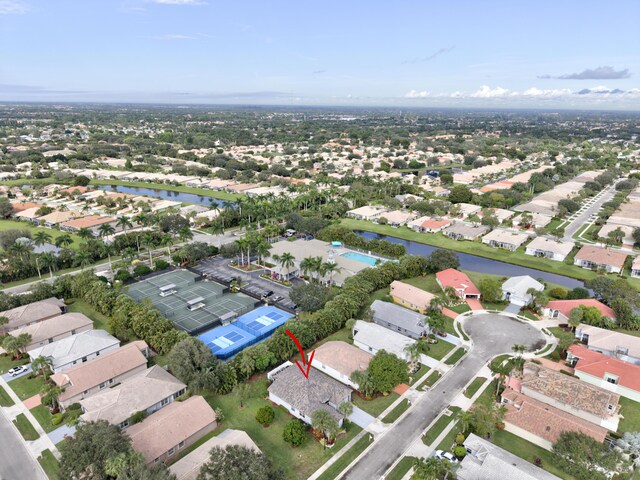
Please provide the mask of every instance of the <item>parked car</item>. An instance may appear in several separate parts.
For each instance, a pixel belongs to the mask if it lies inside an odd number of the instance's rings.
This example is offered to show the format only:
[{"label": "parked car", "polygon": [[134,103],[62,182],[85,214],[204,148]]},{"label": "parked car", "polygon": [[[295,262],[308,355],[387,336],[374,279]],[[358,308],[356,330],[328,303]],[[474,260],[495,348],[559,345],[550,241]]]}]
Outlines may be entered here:
[{"label": "parked car", "polygon": [[268,297],[272,295],[273,295],[274,292],[270,290],[268,291],[266,291],[263,295],[263,297]]},{"label": "parked car", "polygon": [[23,365],[15,367],[14,367],[8,370],[8,372],[11,377],[15,377],[27,371],[29,366]]},{"label": "parked car", "polygon": [[440,450],[436,450],[434,454],[435,457],[440,459],[443,460],[449,461],[451,463],[458,463],[458,459],[451,453]]},{"label": "parked car", "polygon": [[274,296],[270,298],[272,302],[277,302],[283,299],[283,297],[281,296]]}]

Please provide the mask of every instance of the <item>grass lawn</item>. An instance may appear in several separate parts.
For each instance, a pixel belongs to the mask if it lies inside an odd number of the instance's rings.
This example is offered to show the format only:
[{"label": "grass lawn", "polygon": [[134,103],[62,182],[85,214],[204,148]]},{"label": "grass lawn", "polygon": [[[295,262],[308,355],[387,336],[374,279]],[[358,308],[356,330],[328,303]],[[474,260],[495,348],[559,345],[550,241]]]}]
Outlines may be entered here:
[{"label": "grass lawn", "polygon": [[416,277],[404,280],[402,280],[403,282],[432,293],[436,294],[441,293],[441,289],[437,283],[434,273],[426,276]]},{"label": "grass lawn", "polygon": [[574,477],[566,473],[555,466],[552,453],[524,439],[506,431],[498,431],[493,435],[492,442],[496,445],[525,460],[533,463],[534,459],[538,456],[542,461],[542,468],[555,475],[566,480],[575,480]]},{"label": "grass lawn", "polygon": [[388,424],[392,423],[398,419],[410,406],[409,399],[403,399],[397,406],[382,419],[383,422]]},{"label": "grass lawn", "polygon": [[472,398],[473,396],[483,384],[487,379],[484,377],[476,377],[467,388],[464,392],[464,395],[468,398]]},{"label": "grass lawn", "polygon": [[361,438],[346,452],[320,476],[319,475],[318,480],[334,480],[340,478],[337,476],[366,449],[372,442],[372,435],[366,434]]},{"label": "grass lawn", "polygon": [[28,356],[23,356],[22,360],[12,360],[10,355],[0,355],[0,374],[5,374],[10,369],[16,366],[28,364],[29,360]]},{"label": "grass lawn", "polygon": [[425,385],[431,387],[439,380],[441,376],[440,372],[436,370],[432,373],[429,376],[426,380],[423,385]]},{"label": "grass lawn", "polygon": [[425,365],[421,364],[420,363],[420,367],[418,371],[410,375],[411,380],[409,384],[412,385],[414,384],[424,376],[430,369],[431,368]]},{"label": "grass lawn", "polygon": [[509,304],[505,303],[494,303],[484,302],[485,301],[481,302],[483,307],[487,310],[492,310],[503,311],[506,307]]},{"label": "grass lawn", "polygon": [[393,403],[399,398],[399,395],[392,391],[389,395],[385,396],[381,395],[371,400],[364,400],[357,395],[353,394],[353,404],[365,411],[374,417],[377,417]]},{"label": "grass lawn", "polygon": [[244,196],[220,191],[215,191],[208,189],[204,189],[192,187],[171,185],[146,182],[134,182],[114,180],[103,180],[91,179],[91,185],[125,186],[152,189],[165,190],[199,195],[205,197],[210,197],[228,200],[234,200]]},{"label": "grass lawn", "polygon": [[39,435],[33,426],[29,421],[23,413],[17,415],[17,416],[13,422],[25,440],[29,441],[33,441],[39,439]]},{"label": "grass lawn", "polygon": [[466,350],[462,347],[460,347],[449,356],[445,362],[445,364],[449,365],[453,365],[457,363],[466,353]]},{"label": "grass lawn", "polygon": [[[69,232],[60,231],[60,230],[41,227],[35,227],[33,224],[25,222],[13,220],[0,220],[0,231],[4,231],[13,229],[24,230],[28,230],[33,238],[35,232],[42,231],[48,233],[51,237],[51,243],[55,243],[56,238]],[[72,248],[77,249],[84,240],[74,234],[69,233],[74,242],[69,247]]]},{"label": "grass lawn", "polygon": [[[444,328],[445,332],[453,336],[458,337],[458,333],[456,331],[454,327],[454,319],[450,318],[451,317],[444,316],[445,320],[444,324]],[[468,340],[468,338],[465,339]]]},{"label": "grass lawn", "polygon": [[73,312],[82,313],[93,321],[93,326],[95,330],[104,330],[110,333],[109,324],[109,318],[98,312],[91,306],[83,300],[79,299],[70,299],[68,302],[68,311]]},{"label": "grass lawn", "polygon": [[456,346],[452,344],[443,340],[439,340],[436,344],[428,344],[428,351],[424,353],[428,356],[437,360],[440,360]]},{"label": "grass lawn", "polygon": [[51,422],[52,416],[50,412],[48,406],[40,405],[30,410],[31,412],[43,429],[44,431],[48,433],[54,430],[63,425],[63,423],[54,426]]},{"label": "grass lawn", "polygon": [[42,376],[30,378],[31,374],[25,374],[25,375],[9,382],[9,385],[22,401],[40,393],[44,385],[44,381]]},{"label": "grass lawn", "polygon": [[453,311],[459,314],[461,314],[467,312],[471,310],[467,303],[462,303],[453,307],[446,307]]},{"label": "grass lawn", "polygon": [[38,457],[38,461],[44,470],[49,480],[57,480],[59,477],[59,465],[57,460],[51,452],[51,451],[47,449],[43,450],[40,457]]},{"label": "grass lawn", "polygon": [[520,315],[524,316],[524,317],[534,321],[536,321],[540,320],[539,317],[535,316],[530,310],[525,310],[521,312],[520,311]]},{"label": "grass lawn", "polygon": [[458,433],[460,433],[459,429],[455,425],[451,430],[442,440],[435,448],[436,449],[446,451],[451,451],[453,445],[456,437]]},{"label": "grass lawn", "polygon": [[417,458],[409,456],[404,456],[393,469],[385,478],[385,480],[401,480],[413,466]]},{"label": "grass lawn", "polygon": [[621,412],[624,418],[620,420],[618,431],[621,432],[635,432],[640,431],[640,403],[636,402],[625,397],[620,397],[619,402],[621,406]]},{"label": "grass lawn", "polygon": [[460,411],[460,407],[448,407],[452,412],[452,414],[448,416],[442,414],[438,419],[426,433],[422,438],[424,445],[431,445],[450,423],[456,419],[456,414]]},{"label": "grass lawn", "polygon": [[0,406],[5,407],[9,407],[14,405],[15,403],[4,389],[4,388],[0,387]]},{"label": "grass lawn", "polygon": [[238,429],[246,431],[264,454],[273,462],[283,468],[287,479],[306,479],[332,456],[361,431],[360,427],[350,422],[346,426],[346,433],[339,436],[334,447],[330,449],[324,449],[318,441],[314,440],[309,430],[306,441],[302,446],[294,448],[285,443],[282,438],[283,428],[293,417],[282,408],[274,406],[275,414],[274,422],[266,429],[254,419],[258,408],[272,404],[266,399],[268,382],[265,375],[260,375],[249,382],[249,392],[244,403],[244,408],[240,409],[240,403],[237,389],[230,394],[224,395],[206,394],[205,397],[213,408],[220,408],[225,416],[219,431],[229,428]]}]

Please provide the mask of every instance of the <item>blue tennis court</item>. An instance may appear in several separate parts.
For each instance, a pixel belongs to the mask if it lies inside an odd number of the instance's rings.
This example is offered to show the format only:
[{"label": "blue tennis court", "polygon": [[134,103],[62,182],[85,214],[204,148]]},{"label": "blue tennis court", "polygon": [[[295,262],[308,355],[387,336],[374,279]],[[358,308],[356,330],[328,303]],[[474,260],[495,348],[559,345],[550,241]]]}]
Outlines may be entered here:
[{"label": "blue tennis court", "polygon": [[206,344],[217,357],[221,359],[227,359],[236,354],[244,348],[256,342],[255,336],[247,332],[242,330],[232,324],[218,327],[205,332],[197,337]]},{"label": "blue tennis court", "polygon": [[235,324],[240,328],[254,335],[259,339],[265,338],[272,334],[274,330],[283,325],[294,316],[273,306],[264,306],[258,308],[239,317]]}]

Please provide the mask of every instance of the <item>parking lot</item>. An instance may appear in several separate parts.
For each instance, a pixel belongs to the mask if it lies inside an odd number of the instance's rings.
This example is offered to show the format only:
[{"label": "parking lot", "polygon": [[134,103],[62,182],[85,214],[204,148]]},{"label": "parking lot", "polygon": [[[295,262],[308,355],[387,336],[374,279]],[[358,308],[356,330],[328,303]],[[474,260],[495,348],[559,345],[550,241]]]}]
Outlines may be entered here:
[{"label": "parking lot", "polygon": [[[230,259],[219,257],[214,257],[200,262],[194,269],[208,278],[222,283],[226,285],[234,279],[240,277],[242,281],[249,283],[240,290],[244,293],[260,298],[269,292],[274,292],[268,297],[269,303],[281,308],[291,311],[294,309],[294,305],[289,298],[289,288],[259,277],[263,270],[252,272],[245,272],[229,267]],[[294,283],[301,280],[293,279]]]}]

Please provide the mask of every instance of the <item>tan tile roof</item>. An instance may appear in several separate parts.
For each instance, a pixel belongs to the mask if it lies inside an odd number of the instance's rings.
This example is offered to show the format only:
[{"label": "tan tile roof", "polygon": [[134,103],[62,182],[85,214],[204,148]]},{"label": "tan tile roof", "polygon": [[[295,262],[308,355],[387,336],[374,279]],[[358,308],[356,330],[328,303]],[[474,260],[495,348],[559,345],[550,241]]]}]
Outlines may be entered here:
[{"label": "tan tile roof", "polygon": [[64,302],[54,297],[18,307],[13,309],[0,312],[0,316],[8,317],[9,321],[7,328],[12,329],[45,319],[60,315],[64,306]]},{"label": "tan tile roof", "polygon": [[38,322],[34,324],[16,329],[10,332],[11,335],[16,337],[23,333],[27,333],[31,335],[32,339],[30,345],[37,344],[44,340],[55,337],[59,335],[93,325],[93,321],[81,313],[69,313]]},{"label": "tan tile roof", "polygon": [[369,354],[356,347],[341,341],[329,341],[316,349],[314,356],[314,363],[317,361],[332,368],[345,375],[349,376],[356,371],[363,371],[367,369],[370,361],[373,357]]},{"label": "tan tile roof", "polygon": [[62,226],[65,227],[78,229],[85,228],[89,228],[100,225],[106,223],[115,222],[116,219],[109,217],[103,217],[99,215],[92,215],[86,217],[80,218],[63,223]]},{"label": "tan tile roof", "polygon": [[435,295],[419,288],[403,282],[397,281],[393,281],[390,286],[390,295],[393,297],[397,297],[402,300],[406,301],[421,308],[428,308],[432,299],[435,298]]},{"label": "tan tile roof", "polygon": [[215,424],[216,416],[213,410],[202,396],[194,396],[182,402],[174,402],[148,417],[143,421],[128,428],[125,432],[132,440],[132,447],[143,455],[146,461],[151,462],[182,442],[188,439],[200,431]]},{"label": "tan tile roof", "polygon": [[598,264],[608,265],[622,268],[627,256],[626,254],[612,251],[607,249],[585,245],[580,250],[574,258]]},{"label": "tan tile roof", "polygon": [[72,219],[75,219],[82,216],[80,213],[70,210],[64,211],[55,211],[51,213],[40,218],[42,220],[46,223],[54,224],[58,224],[66,222]]}]

